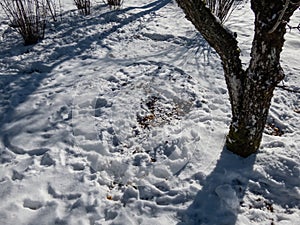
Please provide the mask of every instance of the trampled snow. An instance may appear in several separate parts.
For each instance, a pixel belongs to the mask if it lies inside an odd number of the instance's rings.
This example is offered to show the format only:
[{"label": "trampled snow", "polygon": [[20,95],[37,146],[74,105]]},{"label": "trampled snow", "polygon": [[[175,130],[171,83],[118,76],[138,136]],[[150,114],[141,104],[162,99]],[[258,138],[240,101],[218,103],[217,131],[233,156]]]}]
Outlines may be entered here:
[{"label": "trampled snow", "polygon": [[[120,10],[111,10],[100,1],[94,2],[90,15],[84,16],[77,12],[71,0],[62,1],[63,12],[59,21],[47,25],[45,39],[36,45],[24,46],[21,39],[2,12],[0,30],[1,35],[0,48],[0,225],[64,225],[109,224],[120,225],[141,224],[214,225],[281,224],[298,225],[300,220],[300,166],[299,71],[299,33],[295,30],[287,33],[281,62],[287,76],[275,92],[261,146],[258,153],[245,159],[230,153],[223,148],[231,117],[231,111],[221,63],[215,52],[198,33],[175,3],[169,0],[126,0]],[[237,9],[225,24],[233,31],[237,32],[244,64],[248,63],[253,31],[253,17],[248,4]],[[300,16],[298,11],[290,23],[298,23]]]}]

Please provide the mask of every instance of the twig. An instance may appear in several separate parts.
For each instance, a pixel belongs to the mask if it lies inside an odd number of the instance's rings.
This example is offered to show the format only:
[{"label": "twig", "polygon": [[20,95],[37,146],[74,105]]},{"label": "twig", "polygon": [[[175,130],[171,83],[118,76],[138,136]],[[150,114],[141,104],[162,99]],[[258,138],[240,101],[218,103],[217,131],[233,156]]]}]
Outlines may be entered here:
[{"label": "twig", "polygon": [[274,26],[268,33],[270,34],[274,32],[278,27],[282,21],[283,17],[285,13],[288,8],[290,1],[291,0],[286,0],[286,2],[283,9],[276,22]]},{"label": "twig", "polygon": [[298,26],[292,26],[288,24],[287,25],[287,26],[290,30],[295,29],[299,30],[300,32],[300,24],[299,22]]},{"label": "twig", "polygon": [[289,92],[296,93],[300,93],[300,90],[295,90],[283,85],[277,85],[277,87],[287,91]]}]

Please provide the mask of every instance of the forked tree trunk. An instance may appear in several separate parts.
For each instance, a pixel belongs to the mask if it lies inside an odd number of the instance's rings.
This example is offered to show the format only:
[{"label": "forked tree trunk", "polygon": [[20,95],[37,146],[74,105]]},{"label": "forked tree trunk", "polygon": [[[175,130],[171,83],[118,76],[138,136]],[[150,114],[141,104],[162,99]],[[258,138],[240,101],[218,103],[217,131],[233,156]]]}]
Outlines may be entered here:
[{"label": "forked tree trunk", "polygon": [[255,31],[251,54],[251,61],[242,84],[243,90],[239,97],[241,100],[237,110],[238,114],[233,116],[233,119],[227,139],[226,145],[228,149],[242,156],[247,156],[257,151],[259,147],[267,118],[274,89],[280,81],[284,78],[284,74],[280,64],[280,55],[284,42],[285,24],[281,23],[273,30],[276,25],[280,14],[284,8],[283,2],[277,2],[273,0],[265,1],[260,1],[252,0],[252,9],[255,14]]},{"label": "forked tree trunk", "polygon": [[280,55],[284,42],[285,26],[289,19],[300,4],[300,0],[251,0],[252,9],[255,14],[255,32],[252,46],[250,63],[247,70],[243,70],[240,58],[240,53],[237,41],[233,34],[221,24],[210,11],[202,0],[177,0],[177,2],[184,11],[187,17],[195,26],[212,47],[217,51],[221,58],[223,65],[225,78],[229,94],[232,110],[232,120],[228,136],[226,142],[227,149],[241,156],[246,157],[258,150],[267,118],[274,90],[277,84],[284,78],[284,74],[280,64]]}]

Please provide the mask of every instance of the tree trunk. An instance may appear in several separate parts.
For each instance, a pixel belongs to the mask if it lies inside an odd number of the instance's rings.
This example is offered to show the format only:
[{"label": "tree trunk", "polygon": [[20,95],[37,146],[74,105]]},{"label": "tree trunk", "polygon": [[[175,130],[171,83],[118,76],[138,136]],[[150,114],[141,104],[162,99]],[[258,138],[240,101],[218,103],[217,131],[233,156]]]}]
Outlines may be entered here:
[{"label": "tree trunk", "polygon": [[242,100],[237,109],[232,112],[238,112],[238,114],[233,116],[233,120],[231,124],[229,133],[227,137],[226,146],[229,150],[242,156],[246,157],[258,150],[261,142],[263,132],[266,122],[274,90],[277,85],[284,77],[284,72],[280,65],[280,55],[284,42],[284,34],[287,32],[285,28],[286,24],[292,14],[288,1],[286,3],[280,0],[265,0],[261,1],[251,0],[252,9],[255,14],[255,30],[254,39],[252,45],[250,64],[246,72],[245,80],[243,82],[243,91],[240,97]]},{"label": "tree trunk", "polygon": [[[241,97],[242,99],[241,104],[237,110],[235,110],[239,112],[238,115],[234,116],[231,123],[229,134],[227,135],[226,144],[227,149],[241,156],[246,157],[258,150],[262,137],[263,132],[266,122],[274,90],[278,82],[269,82],[269,80],[260,80],[259,77],[263,77],[265,74],[257,68],[255,75],[250,72],[250,69],[247,73],[248,76],[253,76],[255,77],[247,79],[247,83],[245,86],[244,92]],[[280,77],[279,72],[276,76]]]},{"label": "tree trunk", "polygon": [[250,65],[246,71],[243,70],[240,58],[240,53],[237,42],[233,34],[220,23],[205,5],[205,1],[199,0],[177,0],[177,2],[183,10],[188,18],[200,32],[207,41],[219,54],[223,64],[225,78],[229,94],[232,110],[232,120],[226,142],[227,149],[241,156],[246,157],[258,150],[267,118],[274,90],[277,84],[284,78],[284,74],[280,64],[280,55],[284,42],[285,26],[292,14],[300,6],[300,1],[296,0],[251,0],[251,5],[252,9],[255,14],[255,33],[252,45]]}]

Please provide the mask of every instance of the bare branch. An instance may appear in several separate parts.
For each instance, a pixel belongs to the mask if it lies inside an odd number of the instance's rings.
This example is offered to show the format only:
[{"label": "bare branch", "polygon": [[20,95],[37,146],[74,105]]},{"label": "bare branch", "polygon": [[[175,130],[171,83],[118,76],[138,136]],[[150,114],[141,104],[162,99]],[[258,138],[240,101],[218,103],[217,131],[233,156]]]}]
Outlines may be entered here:
[{"label": "bare branch", "polygon": [[295,29],[297,29],[300,33],[300,24],[299,22],[298,26],[292,26],[288,24],[287,25],[287,26],[290,30]]},{"label": "bare branch", "polygon": [[232,12],[236,7],[237,6],[243,3],[245,1],[229,0],[206,0],[205,2],[208,7],[214,15],[220,19],[221,23],[223,23],[228,19]]},{"label": "bare branch", "polygon": [[236,58],[234,55],[239,57],[239,49],[237,45],[237,41],[234,33],[229,30],[223,25],[222,25],[220,21],[211,11],[202,0],[188,0],[184,1],[180,0],[177,0],[178,5],[182,8],[186,15],[187,19],[191,21],[197,29],[211,46],[215,49],[222,59],[227,60],[225,59]]},{"label": "bare branch", "polygon": [[289,92],[296,93],[300,93],[300,90],[298,89],[292,89],[289,87],[282,85],[277,85],[277,87]]},{"label": "bare branch", "polygon": [[274,32],[282,22],[282,20],[286,12],[286,10],[287,10],[290,3],[290,0],[286,0],[286,2],[282,11],[277,20],[277,21],[273,27],[268,33],[270,34]]},{"label": "bare branch", "polygon": [[234,33],[227,29],[215,15],[211,11],[207,6],[204,1],[200,0],[177,0],[178,5],[182,8],[186,15],[187,19],[191,21],[197,29],[210,45],[213,49],[214,48],[221,58],[226,76],[225,77],[229,92],[230,99],[232,106],[233,116],[238,115],[238,105],[240,104],[241,98],[240,97],[243,90],[242,83],[245,76],[245,72],[242,67],[242,64],[240,58],[240,50]]}]

